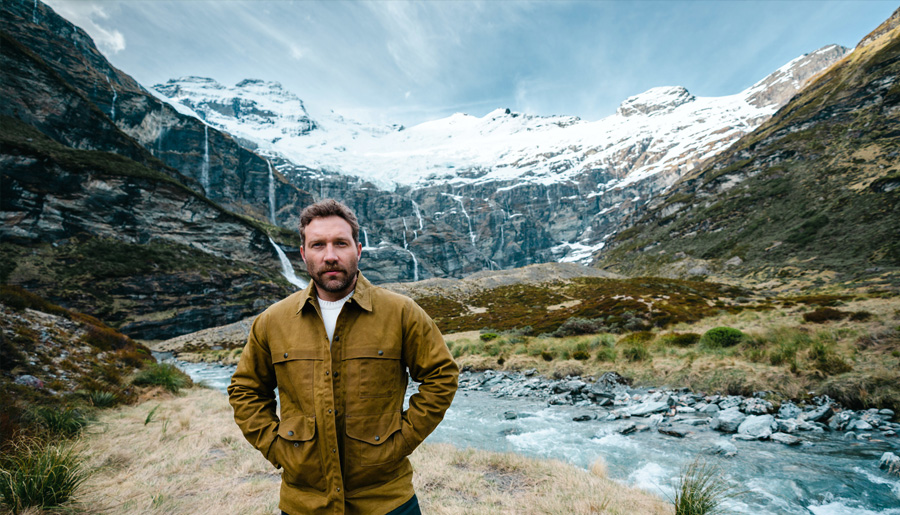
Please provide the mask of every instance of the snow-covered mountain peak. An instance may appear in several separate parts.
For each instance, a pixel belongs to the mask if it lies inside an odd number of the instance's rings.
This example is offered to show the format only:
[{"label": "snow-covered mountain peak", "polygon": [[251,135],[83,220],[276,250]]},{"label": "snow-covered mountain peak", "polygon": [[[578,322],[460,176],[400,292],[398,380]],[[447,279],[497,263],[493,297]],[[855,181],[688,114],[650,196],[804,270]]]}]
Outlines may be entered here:
[{"label": "snow-covered mountain peak", "polygon": [[694,96],[685,88],[681,86],[666,86],[652,88],[642,93],[628,98],[618,107],[617,112],[620,116],[647,115],[669,112],[682,105],[695,100]]}]

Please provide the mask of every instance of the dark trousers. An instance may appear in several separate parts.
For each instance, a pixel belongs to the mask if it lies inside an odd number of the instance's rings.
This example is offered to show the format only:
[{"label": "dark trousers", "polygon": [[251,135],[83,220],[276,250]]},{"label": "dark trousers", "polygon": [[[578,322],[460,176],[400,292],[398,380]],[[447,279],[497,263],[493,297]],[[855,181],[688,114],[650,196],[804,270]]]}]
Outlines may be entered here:
[{"label": "dark trousers", "polygon": [[[413,497],[402,505],[386,514],[387,515],[421,515],[421,513],[416,495],[414,493]],[[282,511],[282,515],[290,515],[283,511]]]}]

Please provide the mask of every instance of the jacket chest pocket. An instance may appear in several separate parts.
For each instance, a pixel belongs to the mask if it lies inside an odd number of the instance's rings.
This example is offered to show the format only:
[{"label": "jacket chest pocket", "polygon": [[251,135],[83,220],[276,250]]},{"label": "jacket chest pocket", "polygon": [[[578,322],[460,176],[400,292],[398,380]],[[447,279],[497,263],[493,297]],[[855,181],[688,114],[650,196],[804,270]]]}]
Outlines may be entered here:
[{"label": "jacket chest pocket", "polygon": [[349,348],[344,350],[344,360],[347,370],[349,393],[359,398],[387,398],[395,396],[398,392],[400,383],[404,373],[399,349],[368,347],[366,348]]},{"label": "jacket chest pocket", "polygon": [[319,357],[316,351],[304,349],[290,349],[278,354],[273,354],[272,358],[278,387],[282,398],[282,412],[288,414],[294,409],[298,412],[307,415],[315,415],[315,380],[317,371],[321,369],[323,360]]}]

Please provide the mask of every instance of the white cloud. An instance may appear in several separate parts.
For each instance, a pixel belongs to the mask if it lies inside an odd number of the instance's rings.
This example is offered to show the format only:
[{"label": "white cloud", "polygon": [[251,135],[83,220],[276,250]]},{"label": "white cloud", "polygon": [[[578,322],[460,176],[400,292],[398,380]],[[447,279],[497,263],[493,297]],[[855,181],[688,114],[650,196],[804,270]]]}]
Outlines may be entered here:
[{"label": "white cloud", "polygon": [[109,57],[126,49],[126,41],[124,35],[115,28],[104,26],[102,22],[109,19],[109,15],[104,8],[106,4],[82,1],[60,0],[45,0],[55,11],[69,21],[85,30],[92,38],[100,51]]},{"label": "white cloud", "polygon": [[301,60],[307,56],[308,50],[295,44],[290,44],[290,51],[291,57],[295,60]]}]

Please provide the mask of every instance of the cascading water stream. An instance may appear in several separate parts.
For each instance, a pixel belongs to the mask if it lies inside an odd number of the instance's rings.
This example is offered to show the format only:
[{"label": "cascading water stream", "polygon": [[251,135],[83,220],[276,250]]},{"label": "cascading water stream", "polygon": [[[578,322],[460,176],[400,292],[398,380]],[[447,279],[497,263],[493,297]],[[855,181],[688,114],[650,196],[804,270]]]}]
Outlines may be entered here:
[{"label": "cascading water stream", "polygon": [[273,225],[277,225],[275,213],[276,213],[275,206],[275,188],[273,168],[271,162],[267,160],[268,168],[268,193],[269,215],[270,220]]},{"label": "cascading water stream", "polygon": [[282,269],[282,275],[292,284],[302,289],[308,287],[308,282],[296,276],[295,272],[291,263],[284,252],[270,236],[269,241],[275,249],[281,263]]},{"label": "cascading water stream", "polygon": [[116,114],[115,109],[117,98],[117,92],[111,82],[109,76],[107,76],[107,81],[111,89],[112,89],[113,95],[111,106],[111,110],[110,117],[113,123],[115,123]]},{"label": "cascading water stream", "polygon": [[204,188],[204,192],[208,197],[210,193],[209,190],[210,185],[209,182],[210,179],[209,174],[209,148],[208,129],[208,125],[204,125],[204,157],[203,164],[201,168],[201,184]]},{"label": "cascading water stream", "polygon": [[466,210],[461,196],[458,196],[446,194],[445,195],[449,196],[458,202],[463,214],[467,220],[468,227],[470,239],[474,246],[476,239],[472,226],[471,219]]},{"label": "cascading water stream", "polygon": [[419,223],[419,230],[423,230],[424,228],[424,222],[421,214],[419,205],[414,201],[412,201],[413,207]]},{"label": "cascading water stream", "polygon": [[416,257],[414,253],[408,249],[408,242],[406,236],[406,222],[404,218],[404,224],[405,230],[403,234],[403,246],[404,250],[408,252],[411,256],[413,260],[414,264],[414,281],[418,281],[418,262]]},{"label": "cascading water stream", "polygon": [[364,239],[364,248],[371,248],[369,242],[367,231],[364,227],[363,229]]}]

